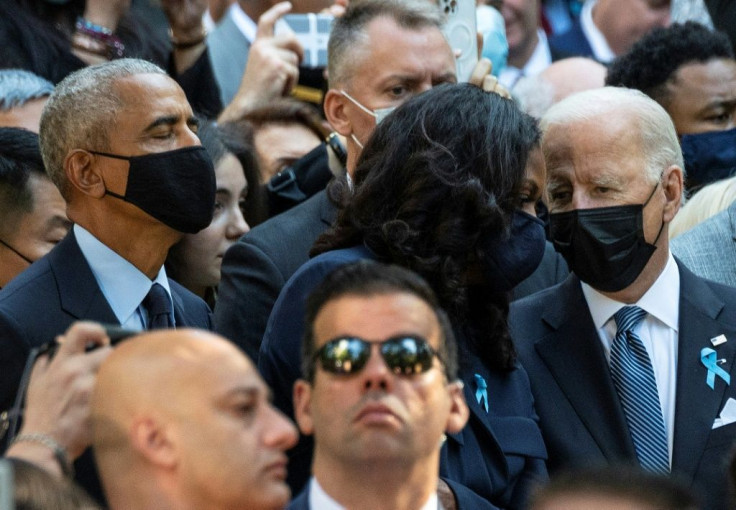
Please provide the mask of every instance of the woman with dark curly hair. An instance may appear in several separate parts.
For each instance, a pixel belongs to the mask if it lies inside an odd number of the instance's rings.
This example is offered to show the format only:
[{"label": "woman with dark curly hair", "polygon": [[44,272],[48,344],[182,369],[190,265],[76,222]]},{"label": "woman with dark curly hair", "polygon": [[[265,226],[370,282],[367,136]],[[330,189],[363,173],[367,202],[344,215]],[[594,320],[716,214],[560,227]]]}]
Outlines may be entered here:
[{"label": "woman with dark curly hair", "polygon": [[[357,166],[352,196],[343,189],[344,205],[334,227],[317,239],[312,254],[320,254],[299,269],[283,290],[270,317],[259,360],[259,368],[275,392],[277,405],[291,412],[291,381],[287,380],[293,357],[298,368],[298,342],[302,338],[304,299],[319,281],[336,267],[361,258],[372,258],[412,269],[429,282],[450,317],[459,345],[460,375],[472,416],[463,432],[449,437],[443,448],[441,475],[467,486],[499,508],[522,508],[532,480],[546,477],[545,449],[536,419],[527,375],[517,362],[507,325],[508,291],[537,268],[545,248],[542,222],[519,209],[519,194],[529,153],[539,144],[539,132],[534,119],[521,112],[513,102],[469,85],[448,85],[435,88],[405,103],[377,127]],[[301,466],[299,458],[289,465],[292,472]]]}]

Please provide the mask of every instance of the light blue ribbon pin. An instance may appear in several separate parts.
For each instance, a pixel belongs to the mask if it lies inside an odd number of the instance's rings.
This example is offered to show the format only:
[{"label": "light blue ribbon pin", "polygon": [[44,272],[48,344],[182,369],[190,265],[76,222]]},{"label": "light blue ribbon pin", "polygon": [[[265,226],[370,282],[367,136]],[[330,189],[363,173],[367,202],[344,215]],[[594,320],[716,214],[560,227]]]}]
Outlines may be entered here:
[{"label": "light blue ribbon pin", "polygon": [[474,374],[475,382],[477,387],[475,395],[477,402],[482,405],[487,413],[489,409],[488,404],[487,384],[484,378],[479,374]]},{"label": "light blue ribbon pin", "polygon": [[716,375],[722,378],[727,385],[730,385],[730,374],[720,367],[718,366],[717,361],[716,351],[710,348],[703,348],[701,351],[701,363],[707,368],[708,372],[706,382],[711,389],[714,389]]}]

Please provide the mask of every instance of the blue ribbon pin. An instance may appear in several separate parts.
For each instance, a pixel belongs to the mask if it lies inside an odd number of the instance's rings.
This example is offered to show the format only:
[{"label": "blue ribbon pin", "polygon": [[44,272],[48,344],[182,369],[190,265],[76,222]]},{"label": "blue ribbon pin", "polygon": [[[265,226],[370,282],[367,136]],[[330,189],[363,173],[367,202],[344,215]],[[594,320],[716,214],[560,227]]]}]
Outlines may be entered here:
[{"label": "blue ribbon pin", "polygon": [[484,378],[479,374],[474,374],[475,382],[477,387],[475,395],[477,402],[482,405],[487,413],[489,409],[488,404],[487,384]]},{"label": "blue ribbon pin", "polygon": [[730,385],[730,374],[720,367],[718,366],[717,361],[716,351],[710,348],[703,348],[701,351],[701,362],[708,370],[706,382],[711,389],[714,389],[716,375],[722,378],[727,385]]}]

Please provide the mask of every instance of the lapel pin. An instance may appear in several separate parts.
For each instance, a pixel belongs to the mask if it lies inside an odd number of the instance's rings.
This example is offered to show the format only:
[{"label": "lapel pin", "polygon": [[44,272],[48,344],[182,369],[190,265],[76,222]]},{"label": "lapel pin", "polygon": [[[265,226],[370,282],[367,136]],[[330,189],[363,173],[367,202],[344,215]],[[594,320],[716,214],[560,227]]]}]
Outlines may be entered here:
[{"label": "lapel pin", "polygon": [[725,359],[718,359],[717,362],[719,364],[724,364],[728,361]]},{"label": "lapel pin", "polygon": [[727,342],[726,336],[722,334],[718,336],[710,339],[710,341],[714,347],[722,344]]}]

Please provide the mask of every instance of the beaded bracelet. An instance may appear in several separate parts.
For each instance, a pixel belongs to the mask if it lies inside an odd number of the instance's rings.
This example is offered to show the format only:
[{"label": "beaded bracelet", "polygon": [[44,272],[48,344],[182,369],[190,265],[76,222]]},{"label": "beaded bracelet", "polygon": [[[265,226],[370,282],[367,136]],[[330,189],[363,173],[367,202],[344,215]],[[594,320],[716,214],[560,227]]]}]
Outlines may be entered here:
[{"label": "beaded bracelet", "polygon": [[104,44],[106,48],[106,57],[110,59],[119,58],[123,58],[125,47],[121,40],[115,35],[111,29],[91,22],[79,16],[76,21],[75,28],[77,33],[100,42]]},{"label": "beaded bracelet", "polygon": [[74,476],[74,469],[72,464],[69,459],[68,454],[65,448],[49,435],[38,433],[30,433],[26,434],[22,434],[17,436],[11,441],[11,445],[23,442],[30,442],[40,444],[52,450],[55,458],[59,465],[64,475],[70,477],[70,478]]}]

